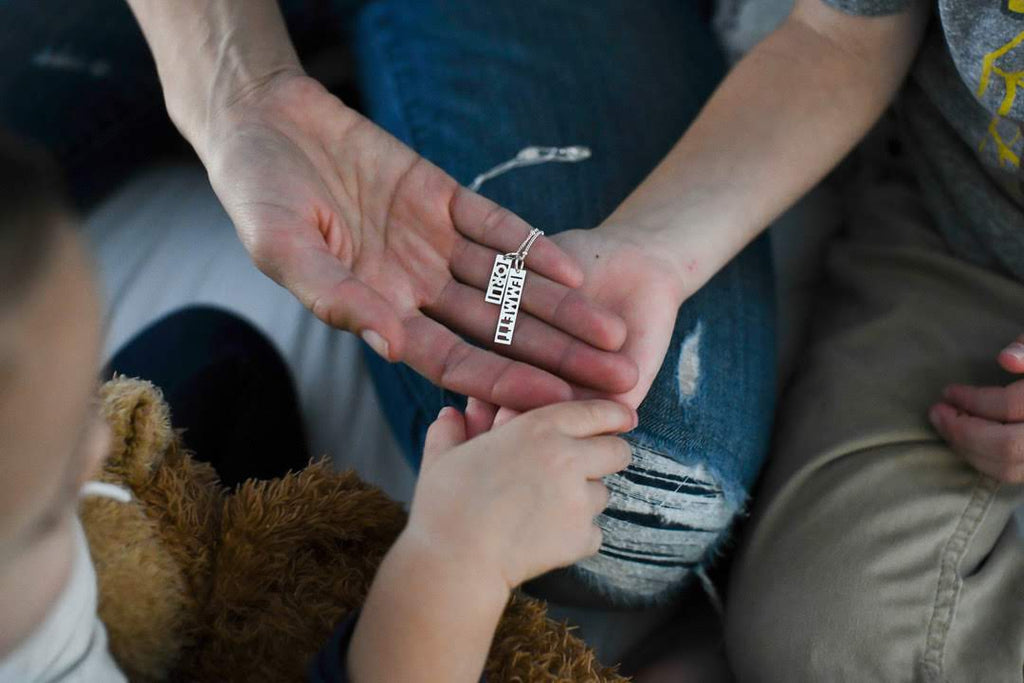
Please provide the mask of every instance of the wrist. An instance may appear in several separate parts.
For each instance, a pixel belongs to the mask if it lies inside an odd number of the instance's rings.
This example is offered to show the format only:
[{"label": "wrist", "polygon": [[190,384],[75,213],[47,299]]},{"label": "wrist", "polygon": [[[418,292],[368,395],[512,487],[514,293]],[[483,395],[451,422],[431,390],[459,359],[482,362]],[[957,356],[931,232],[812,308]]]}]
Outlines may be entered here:
[{"label": "wrist", "polygon": [[403,570],[413,569],[417,575],[430,581],[437,589],[438,594],[452,592],[457,594],[455,598],[486,612],[488,608],[499,616],[510,596],[511,588],[502,571],[486,559],[486,555],[468,548],[441,541],[408,526],[402,533],[383,561]]},{"label": "wrist", "polygon": [[426,543],[414,534],[402,533],[379,567],[353,634],[346,660],[349,675],[353,681],[475,681],[479,679],[497,625],[508,599],[508,591],[503,584],[481,576],[469,562],[453,561],[438,544]]},{"label": "wrist", "polygon": [[213,67],[213,73],[203,76],[199,76],[165,89],[168,114],[177,128],[204,161],[211,143],[226,127],[232,127],[231,120],[243,112],[244,108],[259,101],[261,97],[287,79],[304,76],[305,72],[297,61],[280,60],[273,62],[251,63],[243,65],[239,63]]},{"label": "wrist", "polygon": [[169,115],[182,134],[199,149],[211,120],[221,111],[280,74],[303,72],[276,0],[224,0],[212,3],[199,0],[127,0],[142,28],[155,59]]},{"label": "wrist", "polygon": [[678,234],[677,226],[613,221],[609,220],[593,229],[617,244],[618,248],[634,249],[642,254],[645,260],[661,270],[661,280],[667,285],[665,295],[673,304],[680,305],[703,285],[715,272],[705,273],[711,267],[710,260],[698,249],[690,248]]}]

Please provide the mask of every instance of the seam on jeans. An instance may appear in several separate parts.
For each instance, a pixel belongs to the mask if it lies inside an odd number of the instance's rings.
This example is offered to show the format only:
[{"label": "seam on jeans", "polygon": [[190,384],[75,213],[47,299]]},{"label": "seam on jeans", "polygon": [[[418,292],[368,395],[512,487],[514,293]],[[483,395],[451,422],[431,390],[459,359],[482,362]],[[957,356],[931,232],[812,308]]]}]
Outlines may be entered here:
[{"label": "seam on jeans", "polygon": [[943,659],[948,637],[962,590],[963,580],[959,572],[960,564],[999,487],[998,480],[979,474],[969,499],[954,530],[942,550],[939,563],[939,573],[932,613],[926,632],[924,652],[920,661],[922,679],[929,682],[943,680]]}]

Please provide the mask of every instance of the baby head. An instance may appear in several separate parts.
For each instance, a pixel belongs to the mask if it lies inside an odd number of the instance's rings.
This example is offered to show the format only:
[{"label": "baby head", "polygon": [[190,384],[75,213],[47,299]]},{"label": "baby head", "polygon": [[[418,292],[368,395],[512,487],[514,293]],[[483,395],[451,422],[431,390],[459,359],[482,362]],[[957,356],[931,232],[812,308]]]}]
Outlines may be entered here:
[{"label": "baby head", "polygon": [[0,626],[0,659],[39,623],[65,582],[73,555],[73,524],[79,488],[98,468],[107,452],[107,429],[98,416],[95,400],[101,339],[100,302],[87,255],[76,233],[73,218],[54,169],[44,156],[0,132],[0,613],[5,615]]}]

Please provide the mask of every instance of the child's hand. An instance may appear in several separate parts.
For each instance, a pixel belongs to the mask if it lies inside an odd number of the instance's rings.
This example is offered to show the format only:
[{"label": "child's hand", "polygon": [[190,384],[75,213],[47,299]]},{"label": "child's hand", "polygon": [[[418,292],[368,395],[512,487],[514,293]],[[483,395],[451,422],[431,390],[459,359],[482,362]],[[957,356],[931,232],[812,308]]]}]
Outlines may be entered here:
[{"label": "child's hand", "polygon": [[[979,387],[960,385],[949,385],[943,392],[944,401],[931,407],[929,417],[938,432],[954,450],[982,472],[1008,483],[1024,483],[1024,379],[1003,387]],[[1006,371],[1016,374],[1024,374],[1024,334],[999,353],[998,362]]]},{"label": "child's hand", "polygon": [[610,434],[634,428],[636,412],[607,400],[558,403],[519,416],[492,430],[495,408],[471,401],[465,417],[453,408],[444,408],[428,432],[422,465],[408,525],[380,565],[352,637],[346,664],[352,681],[478,681],[494,634],[513,587],[547,570],[569,564],[598,550],[602,535],[592,520],[606,505],[608,493],[600,478],[627,467],[631,457],[627,442]]},{"label": "child's hand", "polygon": [[602,534],[593,520],[607,505],[608,492],[600,478],[626,468],[631,458],[629,444],[612,434],[627,431],[635,426],[636,412],[612,401],[594,400],[560,403],[526,413],[467,442],[467,436],[487,430],[487,416],[471,405],[469,419],[451,407],[443,410],[428,431],[421,472],[403,542],[431,548],[434,553],[462,566],[472,566],[479,577],[491,572],[508,590],[546,571],[570,564],[599,550]]}]

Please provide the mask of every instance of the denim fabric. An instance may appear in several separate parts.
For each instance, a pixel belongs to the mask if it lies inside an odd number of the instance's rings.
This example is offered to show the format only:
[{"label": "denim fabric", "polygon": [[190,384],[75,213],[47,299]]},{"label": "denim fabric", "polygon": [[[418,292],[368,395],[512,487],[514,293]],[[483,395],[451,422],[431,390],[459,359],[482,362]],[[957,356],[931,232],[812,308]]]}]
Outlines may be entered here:
[{"label": "denim fabric", "polygon": [[[550,234],[572,228],[594,226],[607,216],[650,171],[685,130],[724,73],[724,63],[710,31],[694,4],[673,0],[643,2],[548,0],[526,3],[517,0],[465,1],[386,0],[365,5],[352,25],[360,88],[369,116],[464,183],[528,145],[587,145],[594,155],[580,164],[552,164],[516,170],[486,183],[481,192]],[[653,601],[681,587],[692,569],[710,562],[742,505],[765,457],[775,390],[774,303],[768,242],[763,238],[754,243],[680,309],[669,352],[650,393],[640,409],[641,425],[628,436],[634,448],[634,466],[608,482],[613,494],[609,510],[598,520],[606,533],[602,554],[579,565],[573,573],[615,603]],[[418,464],[426,429],[444,404],[462,405],[462,399],[436,388],[405,366],[387,364],[367,353],[387,415],[411,463]]]}]

